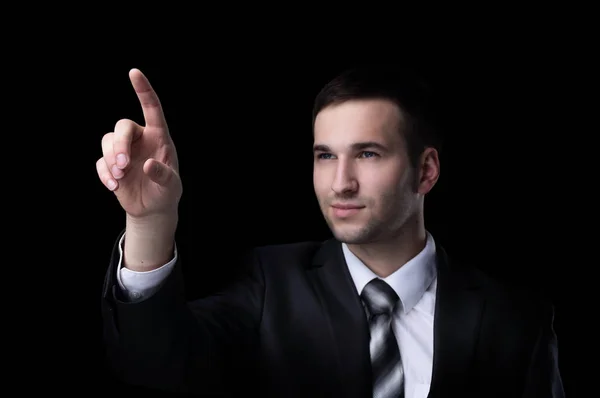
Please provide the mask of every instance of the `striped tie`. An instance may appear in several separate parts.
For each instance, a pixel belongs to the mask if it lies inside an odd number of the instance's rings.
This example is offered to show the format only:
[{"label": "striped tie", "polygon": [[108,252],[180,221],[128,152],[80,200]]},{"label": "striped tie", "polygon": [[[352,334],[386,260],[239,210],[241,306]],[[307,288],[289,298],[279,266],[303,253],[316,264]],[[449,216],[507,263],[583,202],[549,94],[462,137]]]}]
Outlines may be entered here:
[{"label": "striped tie", "polygon": [[403,372],[399,350],[392,328],[392,315],[394,307],[399,298],[393,289],[381,279],[375,278],[368,283],[360,294],[366,309],[369,321],[370,333],[370,351],[373,375],[373,398],[380,398],[403,397]]}]

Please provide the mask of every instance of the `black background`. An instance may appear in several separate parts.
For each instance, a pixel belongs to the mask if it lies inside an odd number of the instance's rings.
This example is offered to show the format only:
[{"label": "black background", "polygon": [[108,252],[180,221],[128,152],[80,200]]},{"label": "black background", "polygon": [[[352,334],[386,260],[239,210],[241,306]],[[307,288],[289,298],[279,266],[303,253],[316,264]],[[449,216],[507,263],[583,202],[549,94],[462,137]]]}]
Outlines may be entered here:
[{"label": "black background", "polygon": [[[21,385],[26,389],[41,387],[53,392],[116,391],[138,392],[116,384],[103,364],[100,309],[101,288],[113,245],[124,224],[124,214],[113,194],[103,186],[96,175],[95,162],[102,155],[100,141],[122,117],[143,123],[141,110],[127,73],[136,66],[146,74],[161,100],[179,156],[184,191],[176,244],[186,259],[184,270],[189,298],[205,295],[224,284],[239,255],[251,246],[307,240],[323,240],[330,236],[317,206],[312,188],[311,109],[317,90],[342,69],[378,57],[379,51],[317,51],[310,46],[298,50],[272,45],[258,52],[252,46],[216,47],[201,51],[192,44],[184,47],[164,45],[153,52],[131,50],[126,58],[117,53],[86,51],[85,57],[31,74],[28,81],[41,92],[35,108],[53,107],[52,118],[36,126],[36,131],[48,134],[66,152],[48,153],[40,159],[52,173],[45,189],[33,184],[37,206],[31,215],[34,220],[47,199],[54,201],[47,221],[37,222],[33,238],[41,243],[35,250],[24,241],[28,255],[42,255],[35,272],[45,269],[59,282],[44,281],[52,292],[28,307],[26,325],[16,332],[44,347],[20,359],[26,371],[40,375],[36,385]],[[596,274],[589,259],[591,218],[583,209],[593,183],[587,165],[593,134],[581,117],[589,109],[586,66],[580,59],[581,46],[556,46],[554,39],[540,40],[536,38],[491,41],[418,47],[415,51],[382,52],[419,70],[433,81],[438,90],[439,120],[445,131],[446,144],[441,156],[441,179],[426,200],[426,226],[453,257],[474,263],[492,274],[544,291],[555,302],[560,361],[567,396],[577,396],[577,358],[584,350],[587,310],[582,310],[582,292],[595,290],[584,285]],[[121,45],[135,49],[132,38]],[[53,250],[48,254],[41,249],[47,243]]]}]

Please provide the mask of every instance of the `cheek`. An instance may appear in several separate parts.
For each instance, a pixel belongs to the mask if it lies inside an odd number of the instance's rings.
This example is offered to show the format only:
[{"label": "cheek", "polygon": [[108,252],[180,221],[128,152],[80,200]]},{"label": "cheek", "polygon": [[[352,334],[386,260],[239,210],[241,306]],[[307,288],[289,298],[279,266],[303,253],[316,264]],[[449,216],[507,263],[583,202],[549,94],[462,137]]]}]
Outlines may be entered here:
[{"label": "cheek", "polygon": [[313,172],[313,184],[315,192],[318,197],[320,197],[324,195],[328,192],[330,188],[330,184],[327,181],[327,179],[323,172],[318,171]]},{"label": "cheek", "polygon": [[387,173],[381,172],[379,173],[374,173],[363,180],[360,188],[359,195],[369,202],[375,212],[386,212],[391,208],[396,207],[399,201],[403,201],[402,197],[411,191],[410,180],[406,178],[398,172],[389,172]]},{"label": "cheek", "polygon": [[386,170],[369,170],[369,172],[362,175],[361,178],[360,190],[363,195],[372,197],[374,198],[388,195],[392,192],[397,192],[399,186],[404,185],[403,177],[398,172]]}]

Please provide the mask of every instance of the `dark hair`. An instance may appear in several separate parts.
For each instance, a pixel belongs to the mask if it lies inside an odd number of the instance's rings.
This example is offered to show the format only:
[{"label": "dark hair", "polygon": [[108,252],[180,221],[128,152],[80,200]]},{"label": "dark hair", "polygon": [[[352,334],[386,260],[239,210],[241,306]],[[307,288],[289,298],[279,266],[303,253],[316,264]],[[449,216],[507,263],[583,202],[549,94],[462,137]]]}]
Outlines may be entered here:
[{"label": "dark hair", "polygon": [[434,127],[432,96],[431,88],[425,80],[413,71],[392,65],[370,65],[347,70],[335,77],[324,86],[315,98],[312,116],[313,129],[317,114],[326,107],[351,100],[364,99],[384,99],[392,101],[401,109],[406,123],[402,127],[408,150],[409,159],[412,165],[416,167],[420,155],[426,147],[432,147],[441,152],[441,137]]}]

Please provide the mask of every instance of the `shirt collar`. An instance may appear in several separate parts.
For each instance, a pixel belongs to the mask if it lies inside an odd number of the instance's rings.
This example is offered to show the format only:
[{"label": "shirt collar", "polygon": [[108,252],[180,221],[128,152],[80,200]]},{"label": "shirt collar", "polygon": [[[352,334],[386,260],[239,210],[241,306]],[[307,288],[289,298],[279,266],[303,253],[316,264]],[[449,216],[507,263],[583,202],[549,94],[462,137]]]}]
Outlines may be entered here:
[{"label": "shirt collar", "polygon": [[[381,278],[391,286],[398,295],[402,304],[403,312],[408,313],[419,301],[436,276],[436,268],[435,264],[436,252],[435,242],[431,234],[427,231],[427,238],[426,245],[423,250],[392,274],[385,278]],[[378,276],[372,271],[355,255],[351,252],[346,244],[342,243],[343,252],[348,268],[356,287],[358,293],[360,294],[367,283]]]}]

